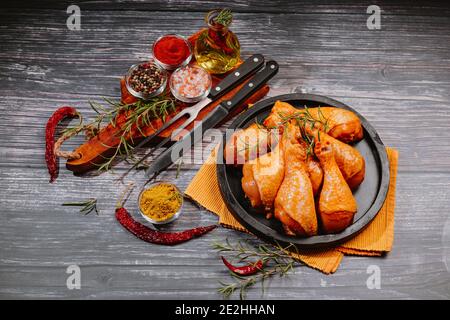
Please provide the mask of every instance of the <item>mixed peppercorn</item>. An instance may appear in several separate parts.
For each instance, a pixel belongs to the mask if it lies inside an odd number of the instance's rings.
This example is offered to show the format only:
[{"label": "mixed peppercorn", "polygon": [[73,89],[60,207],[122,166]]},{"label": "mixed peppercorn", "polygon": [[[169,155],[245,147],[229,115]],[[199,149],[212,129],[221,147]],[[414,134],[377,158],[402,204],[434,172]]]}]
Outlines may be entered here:
[{"label": "mixed peppercorn", "polygon": [[164,76],[163,72],[155,64],[151,63],[145,63],[137,66],[130,74],[128,82],[134,91],[139,92],[145,95],[150,94],[159,89],[163,84],[164,80]]}]

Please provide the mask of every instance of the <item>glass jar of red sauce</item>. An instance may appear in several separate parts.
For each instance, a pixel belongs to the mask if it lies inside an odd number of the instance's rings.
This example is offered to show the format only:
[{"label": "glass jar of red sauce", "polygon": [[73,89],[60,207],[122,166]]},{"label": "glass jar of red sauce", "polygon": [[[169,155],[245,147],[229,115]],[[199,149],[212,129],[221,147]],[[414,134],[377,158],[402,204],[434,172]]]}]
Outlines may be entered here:
[{"label": "glass jar of red sauce", "polygon": [[179,35],[175,34],[167,34],[157,39],[153,44],[152,51],[155,62],[163,68],[167,70],[173,70],[179,67],[187,65],[190,61],[192,57],[192,50],[189,42],[183,37]]}]

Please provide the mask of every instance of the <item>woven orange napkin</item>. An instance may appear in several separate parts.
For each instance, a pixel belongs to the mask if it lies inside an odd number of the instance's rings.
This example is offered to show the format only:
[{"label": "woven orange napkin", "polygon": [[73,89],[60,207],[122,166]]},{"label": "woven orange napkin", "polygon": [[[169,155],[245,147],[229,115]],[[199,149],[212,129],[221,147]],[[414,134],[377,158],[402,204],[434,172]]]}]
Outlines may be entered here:
[{"label": "woven orange napkin", "polygon": [[[383,206],[380,211],[371,223],[360,233],[350,240],[334,248],[323,250],[325,249],[303,250],[298,253],[290,253],[294,258],[299,260],[311,267],[319,270],[326,274],[334,273],[337,269],[344,255],[379,256],[391,250],[393,242],[394,225],[395,194],[398,159],[398,151],[389,147],[386,148],[388,157],[390,164],[390,182],[387,197]],[[248,232],[232,215],[226,206],[221,196],[216,174],[216,155],[214,150],[193,179],[185,191],[185,194],[203,207],[219,216],[219,221],[222,226],[241,231]]]}]

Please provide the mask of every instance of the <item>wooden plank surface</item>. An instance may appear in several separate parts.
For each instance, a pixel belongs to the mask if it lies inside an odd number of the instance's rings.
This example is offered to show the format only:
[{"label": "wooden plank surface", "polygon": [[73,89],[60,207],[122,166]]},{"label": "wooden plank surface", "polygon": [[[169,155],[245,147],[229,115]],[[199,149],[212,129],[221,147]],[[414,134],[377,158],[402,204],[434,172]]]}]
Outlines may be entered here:
[{"label": "wooden plank surface", "polygon": [[[5,2],[0,13],[0,94],[2,98],[0,124],[0,298],[189,298],[200,299],[221,298],[216,292],[219,280],[228,280],[228,275],[210,244],[216,241],[247,238],[240,233],[221,228],[203,238],[172,248],[154,246],[135,239],[118,225],[113,216],[114,204],[123,187],[115,180],[128,166],[120,163],[115,174],[89,174],[78,178],[61,166],[60,176],[55,184],[49,184],[43,156],[45,122],[54,109],[61,105],[74,105],[87,117],[92,117],[87,100],[119,97],[118,80],[131,63],[149,56],[150,42],[161,34],[172,32],[188,35],[202,27],[204,12],[221,3],[184,1],[143,3],[131,1],[112,3],[100,1],[80,1],[82,16],[80,31],[69,31],[66,26],[66,2],[43,1],[39,6],[34,4],[18,6],[18,2]],[[280,62],[280,72],[272,81],[271,95],[292,92],[306,92],[326,95],[348,104],[364,115],[375,126],[385,144],[398,148],[400,152],[395,225],[395,241],[393,251],[383,258],[345,257],[336,274],[328,276],[301,266],[287,279],[272,279],[264,298],[286,299],[409,298],[450,299],[450,143],[450,7],[427,1],[410,6],[400,2],[374,2],[382,8],[382,29],[370,31],[366,26],[366,2],[342,5],[312,2],[233,1],[228,5],[236,12],[233,27],[241,42],[244,56],[257,51]],[[218,218],[188,202],[181,220],[166,229],[173,230],[214,223]],[[80,216],[73,208],[61,207],[61,202],[98,197],[100,216]],[[178,179],[174,166],[160,176],[185,188],[200,165],[183,165]],[[78,264],[82,271],[81,290],[68,290],[66,286],[66,266]],[[368,265],[379,265],[381,272],[381,290],[369,290],[366,285]],[[142,184],[145,180],[142,174],[134,174],[126,180]],[[73,148],[82,141],[81,137],[68,142],[66,149]],[[258,288],[249,292],[249,298],[262,298]],[[198,150],[212,147],[207,138]],[[135,201],[129,201],[130,211],[136,213]]]}]

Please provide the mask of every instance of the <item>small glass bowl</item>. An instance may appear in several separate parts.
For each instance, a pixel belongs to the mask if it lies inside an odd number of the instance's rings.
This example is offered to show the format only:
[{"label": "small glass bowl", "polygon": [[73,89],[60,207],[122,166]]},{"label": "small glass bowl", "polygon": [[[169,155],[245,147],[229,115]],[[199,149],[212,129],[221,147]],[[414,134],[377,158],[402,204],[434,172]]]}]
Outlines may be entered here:
[{"label": "small glass bowl", "polygon": [[[166,224],[172,222],[177,219],[180,215],[181,214],[184,203],[183,194],[175,184],[165,181],[160,181],[153,183],[148,186],[145,186],[141,191],[138,198],[138,205],[139,211],[142,217],[147,221],[153,224],[162,225],[162,224]],[[161,184],[168,184],[174,187],[176,190],[181,196],[181,203],[180,207],[176,213],[172,216],[169,218],[165,220],[155,220],[151,218],[144,214],[144,213],[141,209],[140,202],[141,204],[141,197],[143,193],[143,192],[156,186]]]},{"label": "small glass bowl", "polygon": [[[160,37],[153,43],[152,48],[152,52],[153,58],[158,65],[168,71],[175,70],[176,68],[188,65],[191,60],[193,56],[193,51],[191,45],[187,39],[180,35],[176,34],[167,34]],[[187,46],[189,50],[189,55],[184,61],[179,64],[174,64],[174,65],[163,63],[162,61],[158,60],[154,51],[156,44],[162,39],[166,37],[175,37],[184,41],[184,42]]]},{"label": "small glass bowl", "polygon": [[[170,90],[172,94],[176,99],[186,103],[194,103],[202,100],[207,97],[210,92],[212,84],[212,79],[210,74],[206,70],[199,66],[195,65],[187,65],[189,66],[184,66],[177,69],[173,72],[170,78],[169,83]],[[176,85],[174,80],[178,73],[179,73],[187,69],[194,69],[198,70],[203,73],[206,77],[208,82],[207,87],[200,95],[193,97],[189,97],[181,95],[177,90]]]},{"label": "small glass bowl", "polygon": [[[131,66],[125,76],[125,84],[127,89],[134,97],[146,100],[161,94],[165,90],[167,83],[168,76],[167,72],[156,63],[153,60],[140,62]],[[129,82],[132,72],[142,65],[147,65],[145,64],[150,64],[155,66],[161,73],[163,80],[159,88],[148,94],[145,94],[141,92],[135,91]]]}]

